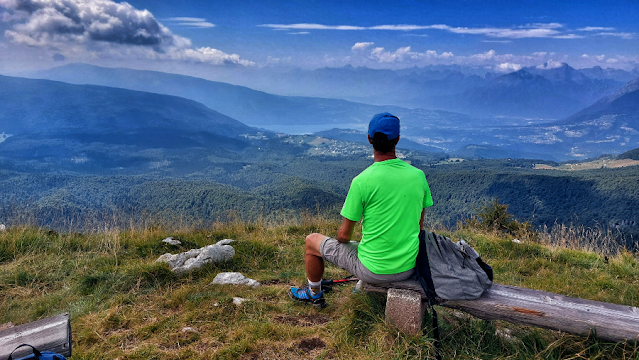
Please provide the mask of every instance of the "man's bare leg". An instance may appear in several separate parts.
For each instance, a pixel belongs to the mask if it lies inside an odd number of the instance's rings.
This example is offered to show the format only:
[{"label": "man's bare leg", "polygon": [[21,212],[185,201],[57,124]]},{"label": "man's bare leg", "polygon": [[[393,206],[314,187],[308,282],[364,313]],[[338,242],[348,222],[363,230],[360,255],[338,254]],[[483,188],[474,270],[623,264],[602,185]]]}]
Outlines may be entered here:
[{"label": "man's bare leg", "polygon": [[322,240],[326,238],[326,236],[318,233],[314,233],[307,236],[305,242],[306,243],[305,250],[305,265],[307,277],[309,281],[316,282],[321,281],[324,271],[324,261],[320,252],[320,247]]}]

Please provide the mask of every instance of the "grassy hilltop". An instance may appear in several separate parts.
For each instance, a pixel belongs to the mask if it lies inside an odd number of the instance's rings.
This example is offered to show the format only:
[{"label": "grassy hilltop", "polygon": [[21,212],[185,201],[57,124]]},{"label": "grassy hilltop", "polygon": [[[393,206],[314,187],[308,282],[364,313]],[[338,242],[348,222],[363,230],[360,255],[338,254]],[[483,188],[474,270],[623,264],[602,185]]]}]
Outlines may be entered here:
[{"label": "grassy hilltop", "polygon": [[[305,214],[301,219],[268,224],[263,221],[214,223],[196,226],[160,226],[152,222],[141,228],[111,229],[88,233],[60,233],[37,227],[16,226],[0,233],[0,323],[11,322],[19,324],[64,312],[71,314],[74,346],[73,359],[273,359],[394,359],[433,358],[432,335],[428,318],[422,336],[407,336],[384,324],[384,296],[351,292],[353,285],[336,286],[327,296],[328,308],[319,310],[293,302],[287,296],[287,287],[306,283],[302,256],[304,236],[312,231],[335,235],[340,221]],[[602,247],[601,241],[589,251],[583,250],[584,240],[564,228],[550,235],[530,235],[521,243],[512,243],[513,235],[481,229],[481,220],[472,226],[461,226],[459,230],[436,229],[455,240],[466,239],[495,270],[495,280],[500,283],[521,286],[589,299],[635,306],[639,305],[639,262],[634,254],[627,251]],[[615,344],[497,321],[483,321],[453,310],[440,309],[444,359],[639,359],[639,346],[631,344]],[[234,238],[235,258],[229,262],[211,265],[184,276],[173,275],[165,265],[153,263],[163,252],[175,253],[211,244],[225,238]],[[237,271],[262,283],[258,288],[208,284],[221,271]],[[326,278],[339,278],[347,274],[329,265]],[[176,247],[160,242],[167,236],[179,238],[183,244]],[[239,306],[233,304],[233,296],[250,299]],[[563,247],[548,245],[563,242]]]}]

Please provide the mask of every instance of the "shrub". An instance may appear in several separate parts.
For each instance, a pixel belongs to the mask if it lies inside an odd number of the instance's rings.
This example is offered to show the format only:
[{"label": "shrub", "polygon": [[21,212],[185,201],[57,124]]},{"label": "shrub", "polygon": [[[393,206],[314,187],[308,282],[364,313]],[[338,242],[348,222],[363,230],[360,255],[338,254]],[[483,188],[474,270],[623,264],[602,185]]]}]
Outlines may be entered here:
[{"label": "shrub", "polygon": [[538,233],[534,231],[531,223],[527,221],[521,222],[515,219],[513,215],[508,212],[508,204],[500,204],[497,198],[485,203],[478,209],[477,215],[465,221],[463,225],[466,227],[487,231],[491,231],[507,233],[519,238],[530,240],[538,240]]}]

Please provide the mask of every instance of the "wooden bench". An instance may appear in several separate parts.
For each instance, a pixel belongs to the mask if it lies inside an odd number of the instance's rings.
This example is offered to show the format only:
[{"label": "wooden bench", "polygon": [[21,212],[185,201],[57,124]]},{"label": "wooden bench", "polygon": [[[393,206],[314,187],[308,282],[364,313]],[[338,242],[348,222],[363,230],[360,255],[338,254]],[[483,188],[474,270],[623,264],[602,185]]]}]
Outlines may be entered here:
[{"label": "wooden bench", "polygon": [[[635,307],[581,299],[537,290],[499,284],[495,284],[478,299],[466,301],[459,300],[455,301],[443,300],[437,304],[449,308],[461,310],[482,319],[489,320],[502,320],[517,324],[536,326],[582,336],[593,335],[606,341],[617,342],[627,341],[636,342],[639,338],[639,308]],[[419,282],[410,280],[395,283],[373,285],[364,283],[358,285],[361,290],[366,291],[387,293],[386,321],[409,333],[415,334],[420,328],[425,305],[426,296]]]},{"label": "wooden bench", "polygon": [[[25,343],[33,346],[41,351],[50,351],[58,353],[66,357],[70,357],[72,353],[71,329],[69,316],[68,312],[57,316],[47,318],[17,326],[10,327],[0,331],[0,359],[6,359],[15,348],[20,345]],[[15,352],[13,358],[17,358],[25,356],[32,352],[31,348],[25,347]]]}]

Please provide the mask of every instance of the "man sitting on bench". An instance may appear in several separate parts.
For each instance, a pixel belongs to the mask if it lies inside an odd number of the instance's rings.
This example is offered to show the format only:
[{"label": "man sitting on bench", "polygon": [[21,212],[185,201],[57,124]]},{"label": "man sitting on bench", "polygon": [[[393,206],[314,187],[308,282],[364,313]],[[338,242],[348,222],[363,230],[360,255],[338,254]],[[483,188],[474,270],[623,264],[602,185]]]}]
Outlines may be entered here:
[{"label": "man sitting on bench", "polygon": [[[419,243],[418,236],[423,224],[424,210],[433,204],[425,174],[420,170],[397,158],[395,148],[399,140],[400,119],[388,113],[382,113],[374,116],[369,124],[368,139],[374,150],[374,163],[353,179],[341,213],[344,218],[335,238],[316,233],[308,235],[305,241],[305,264],[309,287],[289,289],[289,296],[293,299],[320,307],[326,306],[321,285],[325,260],[347,271],[368,283],[382,283],[406,280],[413,275]],[[361,219],[363,237],[360,242],[351,241],[355,223]]]}]

